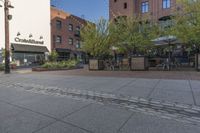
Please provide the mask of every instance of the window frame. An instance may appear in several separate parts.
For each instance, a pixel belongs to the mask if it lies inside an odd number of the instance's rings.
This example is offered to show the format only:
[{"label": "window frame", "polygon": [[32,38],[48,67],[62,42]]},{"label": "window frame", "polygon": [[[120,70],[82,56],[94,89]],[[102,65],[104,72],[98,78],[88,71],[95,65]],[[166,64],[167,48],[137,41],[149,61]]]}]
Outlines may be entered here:
[{"label": "window frame", "polygon": [[69,31],[73,31],[73,24],[68,24],[68,29]]},{"label": "window frame", "polygon": [[62,30],[62,21],[60,20],[56,20],[56,29],[60,30],[61,28]]},{"label": "window frame", "polygon": [[[56,39],[55,39],[55,42],[56,44],[62,44],[62,36],[61,35],[56,35]],[[58,41],[58,40],[60,40]],[[59,39],[58,39],[59,38]]]},{"label": "window frame", "polygon": [[79,49],[81,48],[80,44],[80,40],[77,39],[76,42],[76,48]]},{"label": "window frame", "polygon": [[68,38],[68,43],[69,45],[73,45],[73,38],[69,37],[71,38]]},{"label": "window frame", "polygon": [[162,9],[167,9],[171,8],[171,0],[162,0]]},{"label": "window frame", "polygon": [[144,13],[148,13],[149,11],[149,1],[145,1],[141,3],[141,12]]}]

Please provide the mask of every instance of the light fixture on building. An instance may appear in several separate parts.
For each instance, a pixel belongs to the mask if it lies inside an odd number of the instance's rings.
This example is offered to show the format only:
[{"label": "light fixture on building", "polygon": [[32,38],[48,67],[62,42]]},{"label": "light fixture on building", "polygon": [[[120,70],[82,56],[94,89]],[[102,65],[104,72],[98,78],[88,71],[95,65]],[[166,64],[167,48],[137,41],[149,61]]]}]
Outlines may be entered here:
[{"label": "light fixture on building", "polygon": [[14,8],[15,7],[11,5],[10,0],[8,3],[8,6],[6,7],[10,8]]},{"label": "light fixture on building", "polygon": [[32,38],[34,36],[31,34],[30,33],[29,38]]},{"label": "light fixture on building", "polygon": [[12,15],[8,15],[8,20],[12,20]]},{"label": "light fixture on building", "polygon": [[40,36],[40,39],[43,39],[43,36]]},{"label": "light fixture on building", "polygon": [[20,36],[22,34],[19,32],[18,31],[17,36]]}]

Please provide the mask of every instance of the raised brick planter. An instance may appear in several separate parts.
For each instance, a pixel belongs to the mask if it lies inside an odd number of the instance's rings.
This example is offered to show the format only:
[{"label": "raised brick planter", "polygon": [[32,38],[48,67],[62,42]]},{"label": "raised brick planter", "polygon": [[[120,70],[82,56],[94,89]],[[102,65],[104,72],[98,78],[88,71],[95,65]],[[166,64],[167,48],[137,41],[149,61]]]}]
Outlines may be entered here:
[{"label": "raised brick planter", "polygon": [[32,68],[32,71],[38,72],[49,71],[58,71],[67,70],[80,69],[80,67],[66,68],[57,68],[53,69],[51,68],[47,68],[35,67],[37,68]]}]

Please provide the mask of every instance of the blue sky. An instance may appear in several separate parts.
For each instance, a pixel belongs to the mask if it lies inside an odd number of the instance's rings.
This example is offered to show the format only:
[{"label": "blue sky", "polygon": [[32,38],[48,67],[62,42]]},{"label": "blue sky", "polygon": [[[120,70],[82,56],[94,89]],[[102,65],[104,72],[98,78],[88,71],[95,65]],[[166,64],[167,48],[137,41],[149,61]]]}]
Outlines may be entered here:
[{"label": "blue sky", "polygon": [[108,11],[109,4],[108,0],[52,0],[51,4],[57,7],[58,8],[75,15],[80,17],[84,16],[84,18],[93,22],[97,21],[100,17],[104,17],[104,18],[108,19],[109,13],[109,9]]}]

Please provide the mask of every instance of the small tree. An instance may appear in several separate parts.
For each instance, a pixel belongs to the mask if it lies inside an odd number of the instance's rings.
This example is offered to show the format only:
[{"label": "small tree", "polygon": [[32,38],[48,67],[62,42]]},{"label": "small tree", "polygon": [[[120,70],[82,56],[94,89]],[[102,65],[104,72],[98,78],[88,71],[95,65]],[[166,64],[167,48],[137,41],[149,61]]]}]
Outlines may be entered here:
[{"label": "small tree", "polygon": [[[113,23],[111,34],[112,34],[112,38],[116,38],[111,40],[113,40],[116,42],[115,46],[119,48],[119,50],[125,53],[128,53],[128,57],[131,57],[134,50],[137,54],[137,52],[141,52],[145,53],[146,49],[150,47],[152,43],[152,38],[155,37],[155,25],[154,25],[146,20],[143,20],[139,17],[121,17],[123,18],[118,18],[116,22]],[[115,40],[116,39],[118,40]]]},{"label": "small tree", "polygon": [[83,44],[83,45],[82,49],[87,53],[88,53],[95,58],[101,58],[101,57],[109,54],[110,50],[110,44],[109,27],[109,22],[106,20],[102,18],[95,24],[91,23],[87,23],[87,24],[81,31],[81,36]]},{"label": "small tree", "polygon": [[49,60],[52,62],[56,62],[58,58],[58,53],[54,50],[50,53],[49,58]]}]

